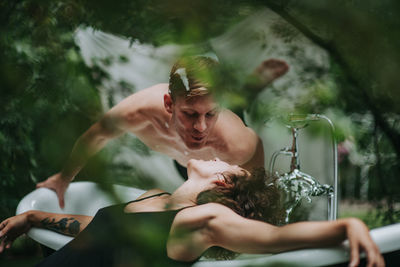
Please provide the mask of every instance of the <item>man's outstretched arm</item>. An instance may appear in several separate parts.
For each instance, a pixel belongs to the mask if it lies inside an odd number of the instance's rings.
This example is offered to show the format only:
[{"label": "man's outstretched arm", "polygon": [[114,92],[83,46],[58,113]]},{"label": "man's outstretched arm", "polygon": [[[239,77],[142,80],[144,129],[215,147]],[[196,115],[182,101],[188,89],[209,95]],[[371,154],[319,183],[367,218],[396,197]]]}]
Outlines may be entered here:
[{"label": "man's outstretched arm", "polygon": [[64,194],[69,184],[84,166],[90,157],[92,156],[104,147],[108,141],[123,134],[126,131],[121,127],[120,118],[106,114],[101,120],[90,127],[83,135],[79,137],[74,146],[70,155],[61,172],[53,175],[43,182],[37,184],[37,188],[44,187],[54,190],[58,196],[60,207],[64,208]]},{"label": "man's outstretched arm", "polygon": [[69,184],[84,166],[90,157],[100,150],[112,139],[120,136],[128,131],[134,133],[142,127],[148,122],[147,112],[143,112],[144,108],[154,105],[152,100],[157,99],[160,91],[164,89],[164,85],[155,85],[131,95],[123,100],[106,113],[102,119],[90,127],[83,135],[79,137],[74,146],[69,157],[63,167],[62,171],[50,177],[42,183],[38,183],[37,187],[44,187],[49,188],[55,191],[59,199],[60,206],[64,208],[64,194]]}]

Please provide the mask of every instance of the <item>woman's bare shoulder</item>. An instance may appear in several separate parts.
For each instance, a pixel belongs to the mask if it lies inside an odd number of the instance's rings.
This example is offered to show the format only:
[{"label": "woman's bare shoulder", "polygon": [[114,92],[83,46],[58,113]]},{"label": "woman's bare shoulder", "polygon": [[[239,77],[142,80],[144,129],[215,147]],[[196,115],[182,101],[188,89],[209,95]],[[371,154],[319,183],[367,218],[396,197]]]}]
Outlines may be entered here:
[{"label": "woman's bare shoulder", "polygon": [[209,202],[209,203],[198,205],[191,207],[183,209],[182,211],[186,211],[201,212],[205,212],[205,213],[209,212],[210,213],[224,211],[228,211],[226,210],[232,211],[231,209],[221,204],[213,202]]},{"label": "woman's bare shoulder", "polygon": [[159,188],[156,189],[152,189],[144,193],[137,198],[137,200],[147,197],[162,193],[166,193],[170,194],[169,193],[161,189],[157,189]]},{"label": "woman's bare shoulder", "polygon": [[210,220],[222,215],[227,216],[234,213],[231,209],[223,205],[216,203],[209,203],[186,208],[182,210],[176,215],[175,219],[175,223],[182,224],[187,224],[194,225],[204,223]]}]

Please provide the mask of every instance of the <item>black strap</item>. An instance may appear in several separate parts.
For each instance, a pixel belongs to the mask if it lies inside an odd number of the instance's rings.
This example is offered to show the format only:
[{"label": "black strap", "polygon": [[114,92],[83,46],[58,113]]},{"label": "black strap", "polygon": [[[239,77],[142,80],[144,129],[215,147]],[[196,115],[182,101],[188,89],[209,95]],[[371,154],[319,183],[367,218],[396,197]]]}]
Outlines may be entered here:
[{"label": "black strap", "polygon": [[150,198],[159,196],[164,195],[166,194],[171,195],[170,193],[166,192],[162,192],[157,194],[156,194],[149,196],[148,196],[138,199],[127,202],[126,204],[129,204],[133,202],[137,202]]}]

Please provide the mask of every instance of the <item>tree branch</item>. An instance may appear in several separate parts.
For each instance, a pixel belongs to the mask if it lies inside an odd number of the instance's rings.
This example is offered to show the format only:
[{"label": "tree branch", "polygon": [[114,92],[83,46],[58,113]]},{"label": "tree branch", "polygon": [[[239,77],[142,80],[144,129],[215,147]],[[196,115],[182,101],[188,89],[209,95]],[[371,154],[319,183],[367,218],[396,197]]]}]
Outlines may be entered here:
[{"label": "tree branch", "polygon": [[310,29],[300,22],[294,17],[283,7],[270,1],[266,1],[265,5],[284,19],[303,34],[306,37],[319,46],[325,49],[338,64],[342,68],[345,80],[360,92],[364,102],[373,115],[376,123],[392,144],[399,160],[400,160],[400,134],[396,132],[390,127],[388,123],[371,99],[371,98],[363,88],[364,87],[361,82],[350,75],[351,69],[345,60],[338,51],[334,43],[326,41],[311,31]]}]

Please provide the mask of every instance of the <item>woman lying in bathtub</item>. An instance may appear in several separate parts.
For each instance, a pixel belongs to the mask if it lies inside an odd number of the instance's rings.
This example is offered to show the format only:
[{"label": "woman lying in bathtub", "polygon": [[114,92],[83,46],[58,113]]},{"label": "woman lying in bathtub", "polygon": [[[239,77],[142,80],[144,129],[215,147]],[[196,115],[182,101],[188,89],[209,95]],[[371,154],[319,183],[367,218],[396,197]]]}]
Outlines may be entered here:
[{"label": "woman lying in bathtub", "polygon": [[279,223],[283,213],[279,211],[277,200],[278,196],[273,186],[266,184],[264,170],[255,170],[252,174],[237,166],[233,166],[219,160],[209,161],[190,160],[188,166],[189,179],[172,194],[156,190],[150,190],[137,200],[100,209],[94,217],[79,215],[56,214],[37,211],[30,211],[7,219],[0,224],[0,252],[10,247],[15,238],[26,232],[32,227],[41,227],[77,237],[41,262],[39,266],[170,266],[190,265],[206,252],[223,257],[233,252],[246,253],[274,253],[301,248],[326,246],[338,244],[348,237],[350,243],[352,267],[358,264],[360,250],[366,251],[369,266],[384,266],[384,261],[377,247],[370,237],[367,227],[358,219],[345,219],[329,222],[302,222],[278,227],[273,225]]}]

